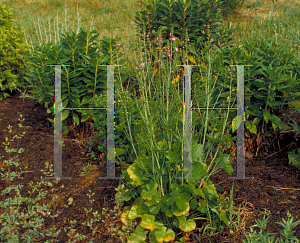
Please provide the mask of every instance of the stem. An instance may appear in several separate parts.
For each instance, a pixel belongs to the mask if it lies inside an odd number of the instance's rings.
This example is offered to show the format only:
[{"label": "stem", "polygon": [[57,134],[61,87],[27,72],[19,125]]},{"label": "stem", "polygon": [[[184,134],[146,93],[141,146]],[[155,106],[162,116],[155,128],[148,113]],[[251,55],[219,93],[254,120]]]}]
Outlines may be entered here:
[{"label": "stem", "polygon": [[[207,32],[209,21],[209,17],[208,17],[206,25],[205,36],[205,41],[207,36]],[[211,7],[211,1],[210,4],[209,11],[210,13]]]}]

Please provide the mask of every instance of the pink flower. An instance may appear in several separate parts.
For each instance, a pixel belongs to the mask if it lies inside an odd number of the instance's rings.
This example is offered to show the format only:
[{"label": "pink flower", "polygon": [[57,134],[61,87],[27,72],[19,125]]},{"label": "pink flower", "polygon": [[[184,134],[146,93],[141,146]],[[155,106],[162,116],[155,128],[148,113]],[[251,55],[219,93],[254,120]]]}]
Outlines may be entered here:
[{"label": "pink flower", "polygon": [[171,59],[171,53],[168,53],[168,55]]},{"label": "pink flower", "polygon": [[178,52],[179,50],[179,48],[177,47],[175,47],[175,51]]},{"label": "pink flower", "polygon": [[117,47],[117,50],[120,46],[120,45],[118,42],[115,46]]},{"label": "pink flower", "polygon": [[158,36],[156,39],[157,43],[159,41],[158,38]]},{"label": "pink flower", "polygon": [[174,37],[170,39],[174,40],[172,41],[176,41],[176,37]]},{"label": "pink flower", "polygon": [[210,42],[213,42],[215,40],[212,38],[211,37]]},{"label": "pink flower", "polygon": [[145,65],[144,63],[141,63],[142,69],[144,69]]}]

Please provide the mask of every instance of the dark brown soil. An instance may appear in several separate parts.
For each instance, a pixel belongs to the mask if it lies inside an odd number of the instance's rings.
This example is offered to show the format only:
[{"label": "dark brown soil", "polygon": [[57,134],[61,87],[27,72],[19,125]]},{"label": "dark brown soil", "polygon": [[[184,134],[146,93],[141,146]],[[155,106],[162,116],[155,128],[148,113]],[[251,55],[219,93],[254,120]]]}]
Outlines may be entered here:
[{"label": "dark brown soil", "polygon": [[[298,141],[295,140],[295,132],[279,134],[280,138],[273,147],[269,147],[270,153],[263,152],[264,145],[256,157],[249,153],[246,162],[246,176],[254,177],[254,180],[235,180],[233,194],[235,210],[241,205],[241,224],[239,228],[240,233],[221,232],[212,236],[203,236],[200,242],[242,242],[241,239],[246,239],[241,232],[249,232],[249,227],[255,224],[255,219],[262,219],[263,215],[258,210],[272,212],[266,231],[279,237],[282,227],[274,222],[281,222],[282,217],[287,218],[286,211],[290,211],[295,221],[299,219],[300,206],[299,202],[300,194],[299,174],[288,167],[288,161],[287,152],[294,150],[299,147],[300,142],[298,134]],[[93,211],[101,212],[104,207],[113,208],[115,204],[114,199],[119,180],[99,180],[98,177],[106,177],[106,165],[99,165],[99,161],[92,160],[87,154],[88,148],[83,145],[91,138],[90,132],[81,133],[83,129],[90,131],[91,121],[88,121],[78,127],[74,127],[74,131],[63,137],[66,146],[62,147],[63,151],[62,159],[63,163],[63,176],[72,178],[68,180],[60,180],[56,186],[55,194],[59,196],[55,201],[56,210],[63,211],[54,221],[57,228],[62,230],[58,238],[60,242],[67,242],[68,237],[63,228],[69,226],[71,220],[76,220],[75,228],[77,233],[88,235],[88,239],[92,239],[91,230],[80,223],[87,221],[87,216],[83,208],[93,207]],[[1,141],[0,148],[0,156],[5,155],[4,159],[8,159],[8,154],[4,151],[5,146],[2,144],[9,135],[7,127],[11,125],[13,129],[13,135],[21,134],[25,129],[26,133],[23,138],[12,143],[14,148],[22,148],[26,150],[19,155],[19,160],[23,165],[28,158],[28,170],[23,174],[24,179],[19,182],[26,186],[20,191],[23,197],[28,196],[29,181],[38,181],[42,174],[39,170],[45,168],[45,161],[53,165],[54,157],[54,135],[51,123],[47,120],[50,116],[44,107],[33,100],[26,98],[24,100],[20,98],[20,92],[16,92],[13,96],[0,102],[0,137]],[[225,195],[229,197],[233,180],[228,179],[229,175],[222,171],[211,177],[212,182],[225,188]],[[100,222],[96,224],[98,228],[93,242],[108,242],[110,235],[106,226]],[[87,166],[88,162],[92,164],[94,170],[82,177],[79,176],[83,166]],[[195,231],[187,236],[190,242],[199,242],[195,236],[199,232]],[[50,228],[53,223],[52,218],[45,216],[45,227]],[[18,127],[20,112],[25,119],[22,130]],[[94,194],[94,204],[88,203],[89,198],[86,194],[90,191]],[[296,237],[300,239],[300,224],[294,229]],[[121,167],[116,166],[116,177],[121,175]],[[292,116],[299,125],[299,114],[295,113]],[[5,181],[0,181],[1,192],[6,186]],[[46,202],[53,203],[48,195]],[[67,208],[63,207],[70,202],[72,204]],[[120,242],[115,238],[110,238],[115,242]],[[201,228],[200,222],[196,228]],[[50,196],[54,193],[49,190]],[[44,238],[39,242],[45,242]],[[246,141],[250,143],[250,138]],[[64,188],[59,187],[64,184]]]}]

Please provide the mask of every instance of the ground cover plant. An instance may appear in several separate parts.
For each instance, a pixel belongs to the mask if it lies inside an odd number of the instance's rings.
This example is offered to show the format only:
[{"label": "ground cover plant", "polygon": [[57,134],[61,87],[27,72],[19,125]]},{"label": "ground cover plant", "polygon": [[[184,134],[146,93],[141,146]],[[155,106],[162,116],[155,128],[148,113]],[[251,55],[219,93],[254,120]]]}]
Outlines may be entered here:
[{"label": "ground cover plant", "polygon": [[[43,180],[34,186],[31,194],[20,185],[14,174],[19,165],[16,157],[2,162],[9,165],[2,181],[13,180],[14,186],[9,182],[1,185],[3,200],[1,208],[2,240],[10,242],[26,241],[31,242],[35,239],[40,242],[175,242],[207,242],[212,238],[212,242],[228,242],[224,239],[213,239],[215,232],[229,232],[232,236],[231,243],[241,231],[243,213],[233,206],[234,192],[241,185],[229,183],[230,198],[225,196],[224,188],[212,181],[223,171],[227,176],[233,173],[234,153],[231,157],[223,147],[234,147],[234,115],[233,111],[193,110],[193,138],[192,149],[193,175],[202,179],[175,179],[185,174],[183,165],[184,149],[183,85],[185,69],[175,66],[186,63],[200,65],[199,69],[191,73],[193,84],[193,99],[198,107],[235,107],[235,68],[224,67],[224,63],[230,64],[248,62],[255,63],[254,73],[249,69],[245,76],[255,79],[246,79],[246,91],[251,99],[246,102],[246,125],[252,140],[248,140],[248,148],[252,149],[250,141],[256,140],[256,156],[260,148],[259,137],[265,135],[265,128],[272,135],[270,128],[279,130],[294,128],[296,140],[299,130],[297,113],[288,113],[291,104],[298,113],[299,86],[298,67],[289,51],[280,49],[282,58],[277,58],[278,48],[271,49],[267,46],[268,38],[257,46],[254,39],[248,45],[260,49],[257,59],[251,57],[252,51],[247,44],[236,42],[241,48],[230,46],[233,31],[229,22],[227,27],[217,28],[215,34],[206,31],[207,39],[189,42],[188,31],[177,36],[174,29],[164,37],[159,30],[154,36],[150,46],[144,28],[136,46],[129,48],[132,52],[122,70],[116,79],[116,121],[118,172],[125,178],[118,182],[98,181],[98,185],[92,187],[91,181],[97,181],[99,163],[98,157],[93,165],[89,163],[68,162],[68,156],[64,158],[68,165],[65,169],[83,164],[82,172],[77,167],[75,172],[82,176],[73,180],[82,186],[81,194],[76,194],[77,188],[61,180],[55,182],[55,189],[51,190],[52,184]],[[63,98],[64,104],[85,107],[88,103],[103,107],[106,99],[105,92],[99,92],[105,79],[105,72],[98,72],[96,53],[104,56],[103,63],[118,64],[123,62],[114,54],[123,47],[119,42],[104,38],[101,44],[91,47],[87,44],[96,39],[88,29],[80,29],[78,24],[77,32],[69,32],[53,42],[40,48],[41,41],[32,45],[31,55],[36,57],[27,59],[27,85],[40,105],[34,104],[45,116],[43,122],[52,133],[52,138],[43,137],[53,145],[53,116],[51,85],[54,71],[28,68],[43,63],[42,56],[47,64],[58,62],[71,65],[70,71],[66,67],[62,82],[71,87]],[[92,136],[100,138],[96,143],[89,143],[89,152],[95,158],[94,146],[101,150],[99,157],[103,161],[105,134],[105,113],[79,111],[64,114],[65,126],[74,137],[93,130]],[[104,209],[105,199],[98,203],[93,199],[110,188],[117,190],[116,196],[111,198],[123,209],[117,207],[110,218]],[[298,242],[292,231],[297,224],[288,212],[288,221],[283,220],[282,240],[277,237],[278,242]],[[239,237],[247,242],[274,242],[275,238],[269,234],[257,233],[251,228],[250,233]],[[76,159],[87,151],[65,139],[65,146]],[[274,76],[284,71],[278,67],[283,60],[291,76],[285,74],[275,81]],[[273,50],[275,58],[269,61],[275,66],[275,75],[271,65],[262,62]],[[86,199],[76,217],[72,216],[81,198]],[[266,219],[257,222],[258,228],[267,229]],[[183,15],[191,2],[182,0]],[[38,173],[37,168],[45,169],[38,158],[34,173]],[[294,164],[298,157],[292,152],[288,159]],[[257,107],[263,107],[264,112],[250,113]],[[280,121],[283,113],[293,123],[287,124],[287,119]],[[2,117],[5,123],[16,115]],[[81,86],[85,93],[79,93],[76,86]],[[88,71],[81,70],[76,63],[86,67]],[[10,138],[4,145],[9,146],[14,140]],[[260,100],[262,104],[252,100],[251,95]],[[267,123],[262,126],[258,123],[259,118]],[[2,103],[1,110],[7,111],[6,104]],[[179,28],[186,23],[178,21]],[[27,174],[33,169],[24,168]],[[230,1],[225,1],[224,5],[231,5]],[[72,192],[64,191],[64,185]],[[99,205],[104,213],[98,213]],[[47,189],[52,192],[47,198]],[[57,8],[62,4],[56,0]],[[91,5],[96,5],[97,1],[91,1]],[[36,161],[31,157],[26,161]],[[82,132],[85,125],[88,131]],[[6,147],[4,151],[13,152]],[[96,86],[100,88],[96,95]],[[34,178],[27,175],[29,181]],[[26,130],[33,128],[25,126]]]}]

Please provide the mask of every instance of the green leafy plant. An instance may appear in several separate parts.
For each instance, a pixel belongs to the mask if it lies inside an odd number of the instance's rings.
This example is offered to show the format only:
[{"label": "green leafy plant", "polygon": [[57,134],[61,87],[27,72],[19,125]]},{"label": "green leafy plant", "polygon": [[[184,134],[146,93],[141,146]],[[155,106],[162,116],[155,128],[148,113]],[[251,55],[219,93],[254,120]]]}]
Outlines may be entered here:
[{"label": "green leafy plant", "polygon": [[[168,37],[171,29],[175,37],[184,42],[187,37],[191,38],[191,42],[200,44],[214,36],[215,31],[218,26],[221,26],[220,22],[222,18],[220,14],[221,10],[219,0],[207,1],[183,0],[178,1],[168,0],[157,1],[154,0],[140,1],[147,9],[136,12],[135,21],[137,23],[138,27],[137,31],[143,36],[152,42],[157,35],[159,30],[162,30],[162,38],[164,39]],[[189,36],[186,36],[186,31],[189,31]]]},{"label": "green leafy plant", "polygon": [[[2,192],[3,199],[0,202],[0,222],[1,226],[0,231],[0,239],[6,242],[31,242],[38,239],[46,234],[50,234],[56,237],[59,233],[54,226],[50,229],[46,229],[42,227],[45,219],[49,214],[50,204],[42,204],[41,202],[47,195],[47,191],[40,187],[45,186],[53,187],[53,184],[44,180],[44,179],[38,184],[31,183],[30,186],[32,189],[29,193],[31,197],[22,197],[20,191],[23,186],[19,183],[19,179],[22,179],[22,170],[18,171],[11,170],[14,166],[17,170],[20,165],[18,161],[18,156],[11,158],[11,153],[22,153],[23,149],[11,149],[11,142],[15,139],[19,139],[23,137],[26,132],[19,136],[15,135],[12,139],[11,134],[9,140],[6,136],[6,143],[4,142],[6,152],[9,153],[9,160],[4,160],[4,167],[1,166],[1,174],[2,180],[6,181],[6,188]],[[8,126],[9,133],[12,134],[12,127]],[[22,234],[20,231],[20,226],[25,229]],[[51,176],[51,173],[43,172],[47,176]],[[22,210],[21,206],[26,205],[26,209]],[[39,192],[34,198],[35,192]],[[18,127],[22,128],[21,122]],[[28,167],[28,163],[25,168],[26,170]],[[48,163],[46,163],[46,167],[48,168]]]},{"label": "green leafy plant", "polygon": [[[13,24],[14,20],[13,18],[14,16],[12,9],[8,9],[4,4],[0,4],[0,101],[4,98],[10,97],[11,93],[19,87],[25,87],[24,83],[20,80],[24,72],[24,65],[20,57],[24,56],[28,54],[28,50],[25,45],[24,41],[24,37],[21,28]],[[7,91],[10,90],[10,93]]]},{"label": "green leafy plant", "polygon": [[[245,72],[244,76],[245,84],[245,125],[248,133],[257,135],[257,153],[260,147],[260,137],[266,137],[270,136],[270,128],[284,130],[290,129],[290,127],[284,124],[284,120],[279,117],[288,112],[288,106],[289,102],[299,99],[300,94],[298,90],[300,81],[296,71],[298,67],[297,63],[297,59],[293,54],[293,50],[289,50],[271,40],[262,39],[260,42],[254,39],[248,41],[244,41],[235,51],[231,47],[225,48],[219,58],[223,58],[224,62],[230,63],[231,58],[231,64],[250,65],[254,65],[251,67],[245,67]],[[235,126],[237,117],[235,117],[232,124],[232,130],[234,131],[238,128]],[[275,135],[273,141],[277,138]],[[225,80],[225,76],[222,78]]]},{"label": "green leafy plant", "polygon": [[[118,96],[119,97],[115,102],[115,128],[114,135],[116,150],[116,156],[118,156],[120,164],[125,161],[128,163],[133,162],[133,159],[136,155],[136,151],[130,142],[132,138],[129,134],[125,128],[126,122],[126,114],[129,118],[129,121],[131,125],[131,131],[135,134],[137,133],[135,125],[140,118],[138,111],[134,106],[134,102],[131,96],[127,90],[122,97]],[[98,150],[101,154],[106,153],[107,149],[107,145],[106,141],[107,135],[107,112],[97,111],[92,111],[91,113],[94,118],[95,116],[95,122],[93,125],[96,131],[93,137],[98,137],[101,139],[97,142],[98,146]],[[107,95],[108,94],[104,93],[96,96],[90,101],[90,105],[94,107],[107,107]],[[94,142],[89,145],[90,149],[96,143]],[[127,107],[126,111],[124,108],[124,104],[126,101]],[[95,151],[90,151],[89,155],[93,155]]]},{"label": "green leafy plant", "polygon": [[[288,220],[287,218],[287,220],[283,219],[282,218],[283,223],[279,222],[275,222],[280,225],[284,228],[281,234],[285,238],[285,242],[284,240],[280,238],[275,240],[275,236],[270,236],[270,233],[268,232],[263,233],[263,231],[267,226],[268,218],[265,218],[265,214],[263,219],[261,220],[255,220],[257,224],[250,227],[250,231],[251,231],[248,235],[244,233],[247,239],[247,241],[243,240],[243,243],[251,243],[268,242],[272,243],[276,242],[280,243],[289,242],[297,243],[300,241],[294,236],[293,235],[295,231],[291,230],[298,225],[300,221],[300,220],[293,222],[293,217],[291,217],[291,215],[289,211],[287,211]],[[252,227],[258,227],[260,230],[259,234],[258,232],[254,231]]]},{"label": "green leafy plant", "polygon": [[122,224],[120,221],[122,212],[119,205],[115,205],[113,209],[109,210],[107,208],[103,208],[102,210],[102,214],[104,219],[102,221],[106,230],[108,230],[105,232],[109,235],[110,239],[106,242],[115,242],[114,238],[118,238],[119,239],[123,241],[121,242],[126,242],[126,240],[132,232],[132,228],[134,228],[137,224],[137,222],[132,222],[132,225],[127,226]]},{"label": "green leafy plant", "polygon": [[[140,97],[134,96],[135,106],[138,110],[141,118],[137,124],[139,131],[130,141],[133,146],[137,146],[138,154],[132,164],[127,166],[127,170],[121,172],[124,180],[120,185],[116,197],[117,203],[123,206],[125,201],[130,201],[132,206],[123,208],[122,222],[126,225],[138,218],[140,222],[128,239],[128,242],[145,241],[147,237],[151,242],[169,242],[175,239],[175,231],[180,230],[187,233],[193,231],[196,225],[195,220],[208,215],[207,220],[215,224],[216,228],[222,225],[221,221],[230,226],[225,210],[221,210],[227,202],[220,198],[216,191],[221,189],[216,188],[208,178],[222,168],[230,174],[233,172],[230,155],[221,154],[214,145],[226,140],[225,129],[227,124],[228,114],[221,111],[208,110],[204,111],[204,115],[199,114],[198,120],[203,119],[203,132],[199,132],[193,136],[192,153],[192,176],[200,179],[176,179],[176,177],[183,177],[185,169],[183,161],[184,139],[183,133],[184,129],[183,104],[183,95],[179,94],[179,80],[174,79],[177,75],[169,70],[177,70],[176,65],[180,57],[181,52],[175,57],[173,62],[167,58],[163,61],[161,52],[159,53],[160,63],[159,75],[152,74],[149,70],[150,63],[145,58],[141,65],[136,60],[137,66],[141,66],[138,82]],[[202,90],[197,92],[206,94],[198,97],[204,106],[211,107],[212,93],[217,80],[211,78],[211,66],[209,61],[207,74],[202,80]],[[117,93],[119,97],[124,97],[124,89],[122,85],[118,85]],[[208,51],[209,59],[213,59],[214,55]],[[128,119],[126,111],[125,113],[126,119]],[[131,134],[130,128],[127,133]],[[125,102],[125,112],[127,103]]]},{"label": "green leafy plant", "polygon": [[[35,52],[27,58],[30,71],[26,72],[27,80],[32,84],[28,86],[34,89],[28,92],[39,94],[39,103],[45,104],[48,113],[54,113],[54,92],[55,73],[52,67],[48,67],[45,65],[70,65],[68,66],[63,66],[61,74],[62,82],[62,108],[81,107],[79,108],[89,107],[90,100],[96,95],[105,91],[107,84],[107,68],[99,65],[108,65],[118,55],[113,48],[113,40],[106,38],[102,39],[103,45],[101,46],[97,43],[96,38],[98,35],[95,30],[90,31],[82,27],[77,35],[75,32],[63,34],[59,44],[55,45],[48,43],[43,46],[37,46]],[[67,134],[68,130],[65,125],[65,121],[71,113],[72,118],[77,125],[81,122],[85,122],[90,118],[89,111],[85,110],[76,111],[63,110],[61,119],[63,123],[63,134]],[[48,118],[48,120],[54,123],[53,119]],[[105,52],[105,55],[101,55],[101,51]],[[79,114],[82,114],[80,119]]]}]

